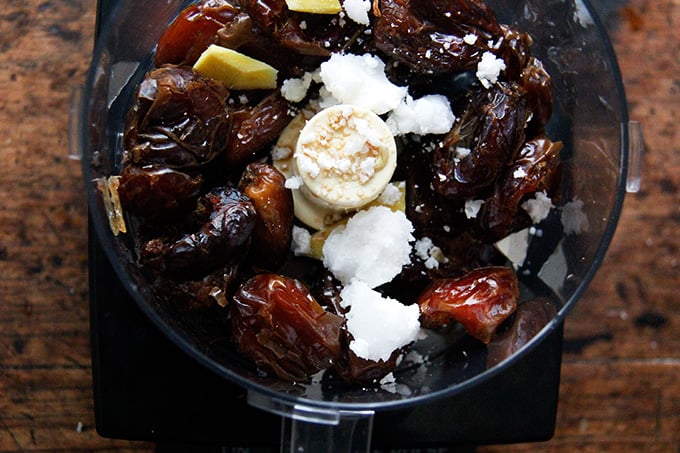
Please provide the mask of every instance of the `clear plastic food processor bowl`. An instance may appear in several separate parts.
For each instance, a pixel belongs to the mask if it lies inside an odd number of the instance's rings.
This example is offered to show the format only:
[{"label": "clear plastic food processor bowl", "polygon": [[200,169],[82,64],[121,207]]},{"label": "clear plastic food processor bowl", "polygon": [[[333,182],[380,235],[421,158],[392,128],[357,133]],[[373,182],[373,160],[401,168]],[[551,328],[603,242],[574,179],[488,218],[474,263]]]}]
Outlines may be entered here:
[{"label": "clear plastic food processor bowl", "polygon": [[110,231],[105,208],[93,180],[119,172],[124,119],[136,86],[151,66],[155,46],[164,29],[189,2],[177,0],[146,2],[127,0],[118,3],[115,13],[101,26],[87,82],[74,104],[72,136],[74,154],[82,157],[83,173],[89,196],[90,214],[96,235],[119,277],[141,309],[167,337],[206,368],[247,389],[251,405],[284,416],[283,451],[324,451],[332,444],[335,451],[366,451],[370,442],[373,415],[380,410],[417,405],[425,401],[454,396],[499,373],[541,341],[563,321],[597,271],[613,235],[626,191],[635,192],[639,187],[641,145],[639,124],[629,122],[626,101],[615,55],[600,21],[586,0],[488,0],[501,22],[515,24],[534,37],[533,53],[541,59],[553,78],[555,106],[547,131],[551,139],[564,141],[563,160],[569,182],[562,190],[564,199],[575,201],[580,208],[576,214],[580,227],[567,233],[558,221],[544,226],[544,235],[530,235],[522,282],[522,299],[539,292],[554,299],[559,309],[556,315],[524,349],[492,366],[479,366],[475,358],[483,352],[472,347],[464,355],[450,352],[445,340],[434,336],[415,348],[426,361],[402,365],[394,373],[398,384],[390,389],[335,390],[321,387],[321,383],[291,384],[259,375],[226,341],[221,343],[196,320],[177,313],[154,302],[132,258],[132,243]]}]

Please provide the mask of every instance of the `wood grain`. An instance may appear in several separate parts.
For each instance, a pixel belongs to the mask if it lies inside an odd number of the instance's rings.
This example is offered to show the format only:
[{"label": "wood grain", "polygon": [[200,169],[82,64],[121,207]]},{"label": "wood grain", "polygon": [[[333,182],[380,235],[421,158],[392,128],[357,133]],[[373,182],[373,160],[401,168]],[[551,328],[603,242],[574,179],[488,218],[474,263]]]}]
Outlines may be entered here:
[{"label": "wood grain", "polygon": [[[95,4],[90,0],[6,0],[0,15],[0,451],[154,451],[152,444],[100,438],[94,430],[88,321],[86,206],[78,161],[69,159],[67,132],[71,90],[83,83],[92,50]],[[619,225],[606,259],[594,280],[566,322],[565,345],[556,434],[546,443],[480,447],[478,451],[680,452],[680,228],[680,149],[677,123],[680,100],[680,2],[676,0],[623,0],[607,22],[623,76],[631,118],[642,123],[645,136],[644,170],[641,193],[627,196]]]}]

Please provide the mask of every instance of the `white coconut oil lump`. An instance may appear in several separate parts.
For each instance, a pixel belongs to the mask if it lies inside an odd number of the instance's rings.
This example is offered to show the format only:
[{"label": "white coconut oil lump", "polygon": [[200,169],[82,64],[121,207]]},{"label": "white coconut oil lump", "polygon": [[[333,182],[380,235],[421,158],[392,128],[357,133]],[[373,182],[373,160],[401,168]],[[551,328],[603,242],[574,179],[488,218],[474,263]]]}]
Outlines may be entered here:
[{"label": "white coconut oil lump", "polygon": [[359,55],[335,53],[320,66],[320,76],[325,88],[332,97],[340,103],[354,105],[366,108],[380,115],[387,113],[397,107],[407,95],[407,87],[403,87],[392,84],[388,79],[385,73],[385,64],[377,57],[370,54]]},{"label": "white coconut oil lump", "polygon": [[419,310],[417,303],[407,306],[394,299],[388,298],[373,290],[365,283],[359,280],[353,280],[341,290],[341,305],[349,310],[345,316],[347,321],[347,329],[352,337],[349,347],[357,356],[367,360],[380,361],[387,361],[395,350],[408,345],[417,339],[420,331]]},{"label": "white coconut oil lump", "polygon": [[413,225],[403,212],[393,210],[384,206],[376,206],[360,211],[350,218],[346,224],[337,227],[330,233],[323,246],[323,263],[344,286],[355,279],[365,282],[371,289],[390,281],[401,272],[403,266],[411,262],[410,256],[412,248],[411,244],[415,239],[412,234],[414,230]]}]

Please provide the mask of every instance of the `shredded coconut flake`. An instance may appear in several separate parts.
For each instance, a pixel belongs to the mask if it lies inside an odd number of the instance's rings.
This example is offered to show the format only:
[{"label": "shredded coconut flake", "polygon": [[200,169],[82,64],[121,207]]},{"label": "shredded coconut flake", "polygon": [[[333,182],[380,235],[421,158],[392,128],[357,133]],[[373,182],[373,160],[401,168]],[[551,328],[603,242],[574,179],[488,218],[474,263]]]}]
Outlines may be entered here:
[{"label": "shredded coconut flake", "polygon": [[302,178],[298,176],[292,176],[288,178],[287,178],[284,185],[287,189],[295,190],[300,188],[303,184]]},{"label": "shredded coconut flake", "polygon": [[386,122],[394,135],[401,135],[412,133],[421,135],[432,134],[443,134],[449,132],[455,120],[450,104],[447,98],[441,95],[428,95],[415,100],[408,94],[404,99],[391,114]]},{"label": "shredded coconut flake", "polygon": [[582,200],[576,199],[562,206],[561,215],[561,221],[566,235],[578,234],[589,231],[589,222],[586,214],[583,210],[584,204]]},{"label": "shredded coconut flake", "polygon": [[463,37],[463,41],[467,44],[469,45],[473,45],[477,42],[478,36],[474,34],[467,34]]},{"label": "shredded coconut flake", "polygon": [[478,63],[476,75],[477,77],[485,88],[489,88],[492,84],[496,83],[501,72],[501,71],[506,69],[505,63],[502,58],[498,58],[492,53],[487,51],[483,54],[480,62]]},{"label": "shredded coconut flake", "polygon": [[468,219],[476,218],[481,208],[484,203],[484,200],[468,200],[465,204],[465,214]]},{"label": "shredded coconut flake", "polygon": [[517,168],[513,173],[513,178],[520,179],[524,178],[527,174],[525,170],[522,168]]},{"label": "shredded coconut flake", "polygon": [[349,309],[345,316],[347,323],[347,328],[353,339],[350,343],[350,349],[359,357],[373,361],[388,360],[394,351],[411,343],[417,339],[420,329],[418,304],[414,304],[407,306],[394,299],[384,297],[379,293],[371,289],[365,282],[355,279],[343,288],[340,294],[342,306]]},{"label": "shredded coconut flake", "polygon": [[533,198],[524,202],[521,206],[529,215],[535,224],[539,223],[547,217],[554,206],[551,199],[547,195],[545,192],[537,192]]},{"label": "shredded coconut flake", "polygon": [[455,157],[458,159],[463,159],[468,156],[471,152],[471,149],[464,147],[457,146],[455,149],[456,155]]},{"label": "shredded coconut flake", "polygon": [[335,228],[328,237],[323,246],[323,264],[345,285],[353,279],[360,279],[373,288],[390,281],[402,270],[403,266],[410,263],[411,242],[416,239],[412,236],[413,226],[402,211],[395,211],[383,206],[376,206],[359,212],[349,219],[346,225]]},{"label": "shredded coconut flake", "polygon": [[362,25],[370,25],[368,13],[371,8],[371,0],[345,0],[343,3],[343,7],[349,18],[355,22]]},{"label": "shredded coconut flake", "polygon": [[295,255],[306,255],[311,253],[311,233],[307,229],[294,225],[292,232],[292,239],[291,248]]},{"label": "shredded coconut flake", "polygon": [[428,237],[423,237],[415,242],[414,247],[416,254],[420,259],[425,260],[429,258],[429,253],[433,246],[433,241]]},{"label": "shredded coconut flake", "polygon": [[304,74],[302,78],[293,78],[285,80],[282,84],[281,91],[282,96],[287,100],[291,102],[299,102],[304,99],[311,84],[312,80],[312,74],[308,72]]},{"label": "shredded coconut flake", "polygon": [[292,149],[287,147],[281,146],[274,146],[271,152],[271,156],[274,161],[287,159],[292,157],[293,151]]},{"label": "shredded coconut flake", "polygon": [[[389,183],[385,188],[380,196],[378,200],[380,204],[388,205],[392,205],[396,203],[401,199],[402,193],[401,188],[394,183]],[[402,185],[404,184],[400,183]]]},{"label": "shredded coconut flake", "polygon": [[446,263],[448,260],[441,249],[435,245],[431,239],[427,237],[423,237],[414,243],[414,251],[417,257],[423,260],[424,264],[427,269],[437,269],[440,263]]},{"label": "shredded coconut flake", "polygon": [[439,266],[439,261],[434,257],[432,256],[425,260],[424,264],[427,269],[437,269]]}]

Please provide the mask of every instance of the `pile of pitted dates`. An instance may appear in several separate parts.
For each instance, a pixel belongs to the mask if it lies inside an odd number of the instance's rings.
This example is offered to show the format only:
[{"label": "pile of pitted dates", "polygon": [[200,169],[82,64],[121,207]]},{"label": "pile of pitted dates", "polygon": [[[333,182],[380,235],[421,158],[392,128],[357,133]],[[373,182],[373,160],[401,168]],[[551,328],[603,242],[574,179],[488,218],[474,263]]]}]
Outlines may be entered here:
[{"label": "pile of pitted dates", "polygon": [[[481,0],[372,0],[366,25],[353,20],[345,13],[294,11],[285,0],[205,0],[184,9],[159,40],[154,65],[138,87],[125,127],[123,165],[117,190],[138,248],[138,264],[151,280],[156,298],[189,310],[215,310],[228,321],[236,347],[262,372],[290,381],[304,381],[325,368],[351,385],[375,384],[392,371],[409,345],[396,349],[388,360],[366,360],[349,348],[352,339],[345,322],[346,307],[340,302],[341,285],[320,259],[293,253],[293,229],[304,228],[317,233],[296,219],[292,191],[285,176],[272,163],[272,148],[295,115],[321,95],[313,81],[303,99],[293,102],[282,96],[282,82],[312,73],[334,54],[372,55],[384,62],[386,77],[397,86],[405,86],[414,98],[434,93],[446,97],[456,118],[450,130],[442,134],[405,134],[395,138],[398,158],[392,181],[404,182],[404,213],[413,226],[413,237],[431,239],[441,254],[435,267],[413,258],[392,281],[376,288],[380,294],[419,308],[419,321],[424,329],[461,328],[485,344],[507,336],[510,350],[520,346],[554,315],[543,301],[520,301],[518,277],[493,244],[509,234],[532,225],[532,219],[520,204],[540,191],[558,201],[561,144],[550,140],[543,129],[552,114],[551,77],[531,52],[532,38],[520,30],[498,22],[493,11]],[[221,46],[276,69],[275,87],[236,88],[198,72],[193,66],[209,46]],[[483,83],[474,75],[485,52],[503,61],[503,69],[491,83]],[[471,199],[483,202],[473,217],[464,208]],[[531,304],[539,304],[528,311],[540,321],[520,322]]]}]

